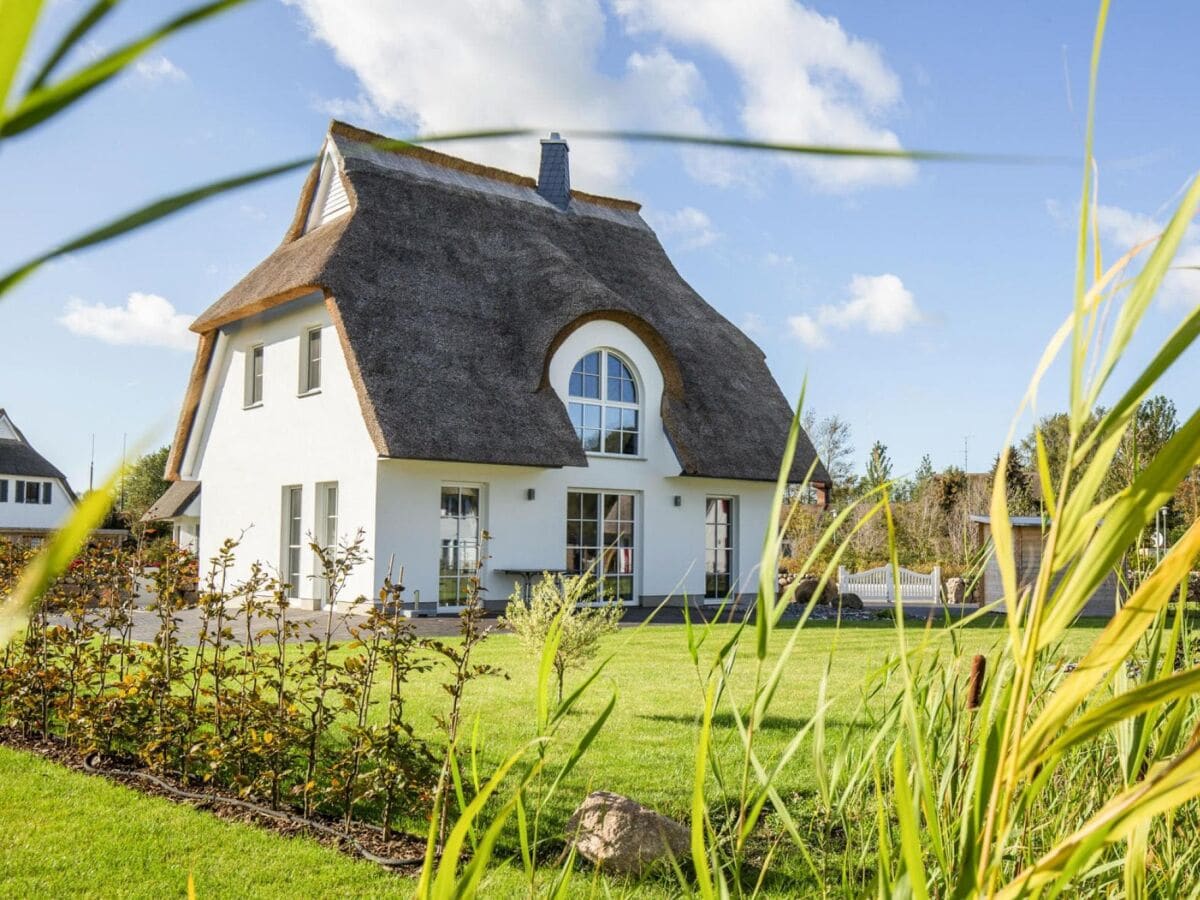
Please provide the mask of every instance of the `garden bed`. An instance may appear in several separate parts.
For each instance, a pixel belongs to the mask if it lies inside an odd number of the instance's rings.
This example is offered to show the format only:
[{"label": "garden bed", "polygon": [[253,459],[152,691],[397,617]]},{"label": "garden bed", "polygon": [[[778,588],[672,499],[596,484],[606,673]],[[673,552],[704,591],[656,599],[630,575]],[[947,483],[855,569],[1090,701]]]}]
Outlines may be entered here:
[{"label": "garden bed", "polygon": [[209,813],[224,820],[256,826],[286,837],[305,836],[354,858],[364,858],[395,872],[412,875],[420,868],[426,848],[426,839],[397,832],[385,841],[381,827],[353,820],[347,829],[343,822],[318,818],[305,819],[289,810],[276,810],[243,800],[230,792],[181,784],[177,779],[148,772],[93,753],[83,754],[61,740],[24,737],[17,729],[0,729],[0,744],[11,749],[33,753],[69,769],[109,780],[140,792]]}]

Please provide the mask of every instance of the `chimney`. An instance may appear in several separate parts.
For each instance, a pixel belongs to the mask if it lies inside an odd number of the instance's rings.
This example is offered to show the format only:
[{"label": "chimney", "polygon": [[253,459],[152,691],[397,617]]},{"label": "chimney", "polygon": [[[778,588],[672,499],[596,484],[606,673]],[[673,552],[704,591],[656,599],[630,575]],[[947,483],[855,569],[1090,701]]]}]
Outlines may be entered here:
[{"label": "chimney", "polygon": [[551,203],[564,211],[569,205],[571,189],[570,185],[568,156],[569,150],[567,143],[557,132],[552,132],[549,139],[541,139],[541,159],[537,187],[538,193]]}]

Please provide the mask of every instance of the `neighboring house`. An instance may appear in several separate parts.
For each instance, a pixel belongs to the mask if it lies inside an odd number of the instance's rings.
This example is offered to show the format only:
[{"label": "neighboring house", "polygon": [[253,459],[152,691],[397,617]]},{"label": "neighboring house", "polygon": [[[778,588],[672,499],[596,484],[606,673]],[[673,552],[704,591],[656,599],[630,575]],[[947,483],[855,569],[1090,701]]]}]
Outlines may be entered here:
[{"label": "neighboring house", "polygon": [[172,526],[172,537],[178,546],[196,554],[199,548],[200,500],[200,485],[198,481],[179,480],[172,483],[164,494],[156,500],[140,520],[145,523],[161,521],[168,521]]},{"label": "neighboring house", "polygon": [[38,545],[58,527],[64,517],[75,507],[75,497],[64,475],[31,445],[4,410],[0,407],[0,538]]},{"label": "neighboring house", "polygon": [[[682,281],[635,203],[570,190],[567,144],[556,135],[544,142],[538,181],[394,141],[335,122],[303,192],[282,245],[195,321],[199,347],[167,467],[168,479],[201,487],[173,487],[162,503],[173,521],[203,510],[198,542],[202,569],[226,537],[240,537],[238,577],[258,558],[276,565],[297,605],[318,605],[324,594],[310,540],[326,546],[363,530],[371,562],[353,575],[343,597],[374,596],[389,570],[406,587],[406,596],[451,612],[460,606],[478,562],[491,606],[502,605],[523,572],[581,571],[592,565],[605,590],[628,604],[655,604],[668,596],[713,601],[752,588],[793,411],[765,365],[761,350]],[[829,481],[807,437],[801,433],[790,480]]]},{"label": "neighboring house", "polygon": [[[1013,540],[1013,552],[1018,588],[1023,589],[1032,586],[1041,567],[1048,523],[1038,516],[1014,516],[1010,518]],[[1106,577],[1081,610],[1080,616],[1110,617],[1116,613],[1121,594],[1116,571]],[[992,602],[1005,596],[998,560],[992,551],[988,556],[983,575],[971,598],[980,604]],[[971,519],[978,529],[981,545],[991,547],[991,516],[972,514]]]}]

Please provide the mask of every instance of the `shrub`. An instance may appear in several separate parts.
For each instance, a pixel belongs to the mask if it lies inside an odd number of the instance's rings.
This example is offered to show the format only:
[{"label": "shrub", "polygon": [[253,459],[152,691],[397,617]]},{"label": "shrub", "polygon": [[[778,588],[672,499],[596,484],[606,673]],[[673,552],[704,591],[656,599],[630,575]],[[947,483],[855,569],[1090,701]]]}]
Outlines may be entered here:
[{"label": "shrub", "polygon": [[590,572],[577,576],[555,576],[544,572],[542,579],[532,587],[530,601],[526,603],[518,587],[511,595],[502,621],[515,632],[521,642],[532,650],[541,652],[551,634],[556,628],[558,643],[553,660],[558,702],[562,702],[564,679],[568,669],[581,667],[596,654],[601,636],[616,631],[624,609],[617,601],[607,601],[599,606],[586,606],[598,595],[595,577]]}]

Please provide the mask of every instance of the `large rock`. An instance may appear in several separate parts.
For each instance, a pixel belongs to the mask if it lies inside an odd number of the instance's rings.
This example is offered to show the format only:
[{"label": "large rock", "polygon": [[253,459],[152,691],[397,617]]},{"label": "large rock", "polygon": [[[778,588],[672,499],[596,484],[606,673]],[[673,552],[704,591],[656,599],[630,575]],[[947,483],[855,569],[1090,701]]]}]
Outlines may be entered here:
[{"label": "large rock", "polygon": [[[799,580],[793,602],[807,606],[816,591],[819,584],[819,579],[811,576],[805,576]],[[832,605],[836,602],[838,595],[837,588],[832,580],[827,582],[821,596],[816,602],[820,605]]]},{"label": "large rock", "polygon": [[862,600],[857,594],[851,593],[838,594],[837,604],[844,610],[860,610],[864,609]]},{"label": "large rock", "polygon": [[638,875],[651,863],[673,856],[677,859],[685,859],[690,851],[690,832],[686,827],[626,797],[606,791],[597,791],[588,795],[567,823],[567,839],[573,842],[578,853],[607,872]]}]

